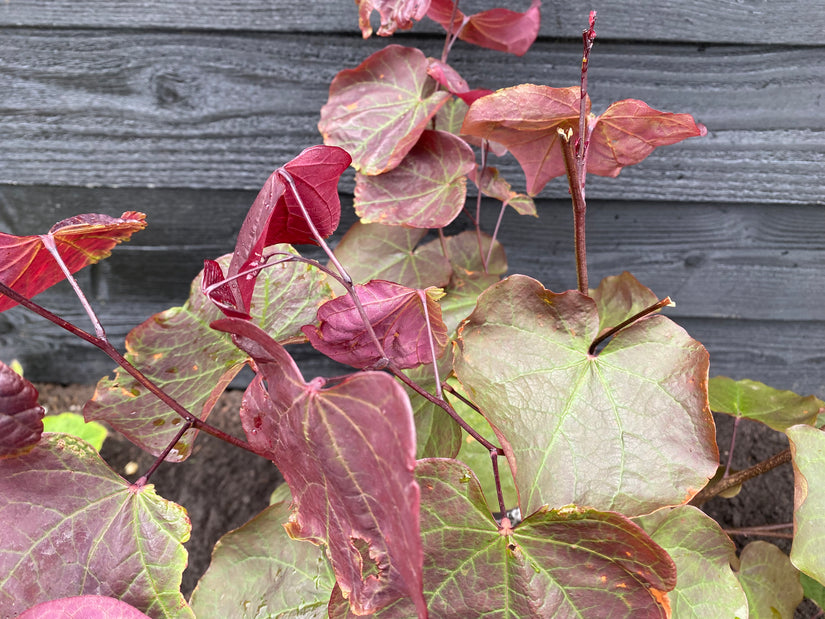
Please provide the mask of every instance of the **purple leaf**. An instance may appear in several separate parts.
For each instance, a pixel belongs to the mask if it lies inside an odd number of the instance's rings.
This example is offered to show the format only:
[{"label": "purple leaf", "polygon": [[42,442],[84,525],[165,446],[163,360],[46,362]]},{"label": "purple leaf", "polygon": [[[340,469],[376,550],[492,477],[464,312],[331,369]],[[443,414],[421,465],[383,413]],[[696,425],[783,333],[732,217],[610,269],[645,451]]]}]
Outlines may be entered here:
[{"label": "purple leaf", "polygon": [[85,595],[58,599],[40,603],[20,615],[17,619],[149,619],[149,616],[139,611],[132,606],[117,599],[109,597],[93,595]]},{"label": "purple leaf", "polygon": [[306,383],[288,353],[255,325],[236,319],[223,319],[212,326],[233,333],[235,342],[253,358],[259,373],[247,389],[241,411],[241,419],[250,444],[275,462],[292,491],[294,510],[287,528],[291,536],[325,546],[338,582],[356,613],[369,614],[401,597],[412,597],[419,618],[427,615],[421,592],[422,554],[418,523],[419,488],[414,478],[415,438],[412,410],[402,387],[390,375],[379,372],[357,373],[326,389],[322,378]]},{"label": "purple leaf", "polygon": [[63,597],[83,595],[100,595],[118,598],[154,618],[194,618],[178,588],[188,555],[182,544],[189,539],[190,525],[185,509],[156,495],[151,485],[133,486],[113,472],[90,444],[68,435],[45,433],[40,442],[28,453],[19,457],[0,460],[0,520],[3,524],[3,543],[0,549],[0,617],[14,616],[34,604]]},{"label": "purple leaf", "polygon": [[272,173],[257,196],[239,232],[234,253],[227,272],[227,278],[232,278],[247,271],[251,273],[218,286],[224,273],[213,264],[205,265],[204,289],[227,316],[247,318],[258,271],[253,270],[264,263],[263,251],[267,247],[280,243],[303,244],[318,244],[297,199],[287,180],[291,178],[313,225],[321,237],[325,238],[332,234],[338,226],[341,208],[337,187],[341,175],[350,164],[351,158],[342,148],[319,145],[306,149],[294,159]]},{"label": "purple leaf", "polygon": [[37,405],[38,393],[33,384],[18,374],[4,363],[0,361],[0,458],[8,457],[22,454],[29,450],[38,442],[43,431],[42,419],[45,411],[42,406]]},{"label": "purple leaf", "polygon": [[450,97],[448,93],[435,90],[436,83],[427,75],[427,61],[421,50],[394,45],[390,45],[370,56],[358,67],[339,72],[332,83],[328,102],[323,106],[318,127],[324,138],[325,144],[340,146],[350,153],[356,170],[367,175],[382,174],[396,167],[413,147],[433,116]]},{"label": "purple leaf", "polygon": [[[441,317],[441,309],[436,301],[440,296],[435,289],[417,290],[382,280],[373,280],[364,285],[355,285],[355,291],[363,305],[371,325],[389,360],[401,369],[410,368],[433,361],[432,347],[438,358],[446,346],[447,332]],[[360,368],[372,368],[382,357],[369,334],[350,295],[342,295],[322,305],[318,312],[319,326],[309,325],[302,328],[313,347],[336,361]]]}]

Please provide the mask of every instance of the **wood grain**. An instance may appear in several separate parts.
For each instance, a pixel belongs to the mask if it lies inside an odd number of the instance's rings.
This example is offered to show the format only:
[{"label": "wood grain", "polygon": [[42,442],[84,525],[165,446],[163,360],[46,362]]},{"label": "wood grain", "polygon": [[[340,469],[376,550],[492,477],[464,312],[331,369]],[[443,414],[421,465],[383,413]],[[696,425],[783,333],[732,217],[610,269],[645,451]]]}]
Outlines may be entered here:
[{"label": "wood grain", "polygon": [[[767,2],[724,0],[592,0],[584,5],[564,0],[543,0],[541,36],[577,38],[586,26],[588,10],[599,10],[599,39],[757,43],[817,44],[825,30],[825,13],[819,5],[803,0],[774,0]],[[171,28],[298,32],[357,32],[357,12],[353,3],[339,0],[318,0],[302,4],[277,0],[145,0],[138,3],[125,0],[10,0],[0,4],[0,25],[116,28]],[[505,5],[515,10],[524,10],[531,4],[526,0],[504,3],[500,0],[474,0],[461,6],[469,12]],[[424,20],[415,27],[416,32],[442,32],[431,22]]]},{"label": "wood grain", "polygon": [[[3,138],[0,178],[1,183],[99,186],[199,187],[217,189],[257,189],[273,169],[321,139],[315,126],[332,77],[342,68],[354,66],[386,42],[373,40],[362,43],[352,37],[259,33],[204,33],[15,29],[4,31],[0,41],[0,128]],[[593,60],[590,81],[597,114],[615,99],[639,97],[658,109],[689,112],[708,126],[710,136],[659,149],[641,165],[628,168],[616,179],[589,178],[588,195],[595,199],[716,201],[721,202],[825,203],[823,187],[825,117],[821,113],[821,98],[825,90],[825,71],[819,48],[614,44],[604,43]],[[576,84],[580,51],[573,43],[542,43],[523,60],[491,52],[455,53],[453,63],[474,85],[494,88],[521,82]],[[499,166],[518,188],[524,176],[509,156]],[[564,198],[567,185],[557,178],[540,195]],[[437,55],[439,42],[413,37],[407,41]],[[353,184],[348,180],[341,186],[348,192]]]}]

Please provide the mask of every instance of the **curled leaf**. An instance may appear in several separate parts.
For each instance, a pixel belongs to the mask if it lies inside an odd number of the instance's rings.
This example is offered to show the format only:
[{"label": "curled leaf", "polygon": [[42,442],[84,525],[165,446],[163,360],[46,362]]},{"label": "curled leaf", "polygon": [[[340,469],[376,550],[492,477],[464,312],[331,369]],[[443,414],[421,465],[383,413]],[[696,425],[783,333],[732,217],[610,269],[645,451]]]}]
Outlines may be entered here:
[{"label": "curled leaf", "polygon": [[[433,361],[432,350],[438,358],[446,346],[447,332],[441,316],[441,310],[436,300],[440,296],[436,289],[418,290],[383,280],[373,280],[364,285],[356,285],[355,290],[363,306],[374,332],[381,344],[388,359],[401,369],[410,368]],[[337,361],[361,368],[374,367],[382,358],[366,328],[350,295],[342,295],[322,305],[318,311],[319,326],[307,325],[302,328],[313,347]]]},{"label": "curled leaf", "polygon": [[[87,265],[95,263],[109,256],[112,248],[119,243],[130,239],[133,233],[145,228],[145,214],[129,211],[116,218],[101,214],[83,214],[62,221],[54,225],[45,236],[51,237],[61,257],[71,273],[75,273]],[[0,233],[0,281],[24,296],[31,298],[65,278],[64,273],[44,245],[41,235],[21,236]],[[0,312],[17,304],[4,295],[0,295]]]},{"label": "curled leaf", "polygon": [[379,11],[381,25],[377,33],[380,36],[390,36],[397,30],[405,30],[411,28],[415,21],[419,21],[425,17],[430,4],[429,0],[356,0],[359,12],[359,26],[365,39],[370,37],[373,31],[370,21],[371,13],[375,10]]},{"label": "curled leaf", "polygon": [[43,429],[44,408],[38,404],[38,392],[32,383],[21,376],[4,363],[0,361],[0,458],[22,454],[31,449],[40,439]]}]

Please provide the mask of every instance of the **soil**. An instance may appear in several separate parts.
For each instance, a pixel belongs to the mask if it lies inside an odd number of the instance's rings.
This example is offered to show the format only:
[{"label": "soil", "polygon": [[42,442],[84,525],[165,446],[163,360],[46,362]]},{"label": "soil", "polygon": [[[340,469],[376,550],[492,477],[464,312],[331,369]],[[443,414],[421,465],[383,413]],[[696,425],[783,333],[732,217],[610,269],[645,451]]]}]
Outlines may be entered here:
[{"label": "soil", "polygon": [[[184,572],[181,589],[187,598],[208,566],[213,546],[223,534],[242,525],[267,506],[270,494],[284,480],[271,462],[208,436],[198,437],[192,456],[183,463],[162,465],[151,478],[159,495],[186,507],[192,523],[192,537],[186,544],[189,554],[189,564]],[[738,495],[729,499],[716,497],[702,507],[726,529],[792,522],[793,512],[793,469],[788,463],[746,483]],[[732,470],[744,469],[788,447],[786,436],[758,423],[742,421],[737,430]],[[155,459],[112,431],[104,444],[101,454],[114,470],[131,481],[137,479]],[[79,412],[94,390],[94,386],[37,384],[41,404],[52,414],[67,411]],[[242,391],[229,389],[220,399],[210,417],[210,423],[236,436],[243,437],[238,414]],[[722,463],[727,461],[734,418],[717,414],[717,439]],[[790,538],[732,535],[738,550],[754,539],[764,539],[790,552]],[[808,619],[818,612],[815,606],[806,600],[797,611],[794,619]],[[125,466],[133,461],[138,464],[137,473],[126,475]]]}]

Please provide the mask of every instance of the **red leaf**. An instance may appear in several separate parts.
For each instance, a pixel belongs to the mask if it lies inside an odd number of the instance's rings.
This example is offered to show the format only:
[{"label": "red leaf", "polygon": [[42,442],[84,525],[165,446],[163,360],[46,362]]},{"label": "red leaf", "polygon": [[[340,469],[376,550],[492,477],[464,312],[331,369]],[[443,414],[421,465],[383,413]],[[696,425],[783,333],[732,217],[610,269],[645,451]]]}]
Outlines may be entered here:
[{"label": "red leaf", "polygon": [[428,58],[428,74],[449,92],[459,97],[469,106],[477,99],[492,93],[493,91],[485,89],[480,89],[470,90],[469,86],[456,70],[449,65],[434,58]]},{"label": "red leaf", "polygon": [[382,174],[396,167],[414,145],[440,107],[450,98],[448,93],[435,90],[435,84],[427,74],[427,61],[421,50],[395,45],[391,45],[371,55],[359,67],[338,72],[330,87],[329,99],[322,109],[318,127],[326,144],[341,146],[351,154],[355,170],[368,175]]},{"label": "red leaf", "polygon": [[[128,211],[116,218],[101,214],[83,214],[62,221],[54,225],[46,235],[52,237],[63,260],[71,273],[109,256],[112,248],[146,226],[144,213]],[[65,278],[63,272],[43,244],[41,234],[23,237],[0,233],[0,281],[26,297],[31,298]],[[0,312],[17,304],[3,295],[0,299]]]},{"label": "red leaf", "polygon": [[370,22],[370,16],[374,9],[379,11],[381,25],[377,33],[380,36],[390,36],[397,30],[404,30],[412,28],[414,22],[423,19],[426,14],[430,4],[430,0],[356,0],[359,10],[359,26],[365,39],[370,37],[373,31]]},{"label": "red leaf", "polygon": [[38,393],[33,384],[18,374],[4,363],[0,361],[0,458],[21,454],[28,450],[39,441],[43,430],[42,418],[44,414],[44,408],[38,405]]},{"label": "red leaf", "polygon": [[624,166],[637,164],[646,158],[656,147],[675,143],[690,137],[704,136],[707,132],[706,127],[695,122],[691,115],[662,112],[656,110],[639,100],[629,99],[613,103],[596,121],[591,134],[587,158],[587,172],[595,175],[616,177]]},{"label": "red leaf", "polygon": [[[522,85],[500,90],[475,102],[465,116],[462,132],[497,142],[507,147],[519,162],[526,176],[528,195],[535,196],[549,180],[565,174],[565,169],[558,130],[573,130],[573,140],[577,139],[580,110],[580,87],[556,88],[529,84]],[[586,105],[589,111],[590,103],[588,98]]]},{"label": "red leaf", "polygon": [[[315,228],[321,237],[326,238],[334,232],[340,220],[341,207],[337,187],[341,175],[352,161],[347,152],[337,147],[320,145],[308,148],[291,161],[271,174],[256,198],[239,232],[235,250],[226,278],[232,278],[243,272],[256,268],[264,263],[263,249],[279,243],[304,244],[318,244],[288,182],[290,177]],[[204,268],[203,290],[227,316],[248,318],[249,304],[254,289],[257,272],[218,285],[224,278],[221,268],[207,261]]]},{"label": "red leaf", "polygon": [[[382,280],[373,280],[364,285],[356,285],[355,289],[378,339],[381,343],[388,358],[400,368],[412,368],[433,361],[430,336],[425,315],[425,308],[431,326],[436,356],[440,357],[446,345],[447,331],[442,319],[440,306],[433,297],[435,289],[417,290]],[[351,297],[347,295],[342,295],[322,305],[318,311],[319,327],[308,325],[302,329],[316,349],[335,360],[359,368],[374,367],[381,357],[367,331]]]},{"label": "red leaf", "polygon": [[[494,9],[467,16],[459,10],[453,10],[454,2],[450,0],[432,0],[427,16],[440,24],[452,33],[459,31],[459,38],[467,42],[486,48],[522,56],[526,53],[537,37],[540,25],[540,0],[533,0],[530,8],[523,13],[501,8]],[[455,15],[450,28],[452,14]]]},{"label": "red leaf", "polygon": [[132,606],[115,598],[95,595],[84,595],[57,599],[40,603],[21,614],[17,619],[70,619],[74,617],[88,619],[149,619],[149,616],[141,612]]},{"label": "red leaf", "polygon": [[374,176],[356,175],[355,208],[363,223],[378,223],[423,228],[441,228],[446,226],[458,216],[465,202],[466,192],[466,175],[475,168],[475,156],[469,145],[460,138],[446,132],[429,130],[423,132],[419,141],[396,168],[384,174]]},{"label": "red leaf", "polygon": [[240,416],[250,444],[278,466],[292,492],[294,510],[287,528],[292,537],[324,545],[339,583],[355,613],[361,615],[371,613],[406,595],[414,600],[419,618],[428,616],[421,589],[423,554],[419,532],[419,488],[414,478],[415,456],[415,435],[412,410],[403,388],[387,373],[362,371],[324,390],[322,377],[306,383],[286,350],[253,324],[233,318],[212,323],[213,328],[233,333],[235,343],[253,358],[259,372],[245,393]]}]

